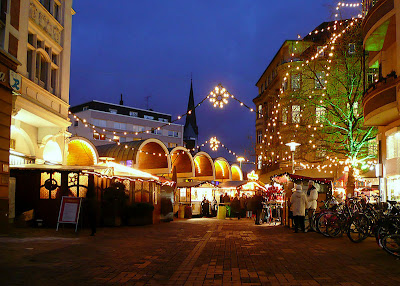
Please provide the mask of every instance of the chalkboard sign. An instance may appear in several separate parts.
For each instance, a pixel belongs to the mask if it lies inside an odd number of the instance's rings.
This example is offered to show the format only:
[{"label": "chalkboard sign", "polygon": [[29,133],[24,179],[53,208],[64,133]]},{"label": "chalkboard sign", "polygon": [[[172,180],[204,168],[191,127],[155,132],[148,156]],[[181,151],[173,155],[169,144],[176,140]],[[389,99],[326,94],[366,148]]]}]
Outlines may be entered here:
[{"label": "chalkboard sign", "polygon": [[61,223],[65,223],[76,224],[75,233],[77,230],[78,224],[80,211],[81,203],[81,198],[64,196],[62,198],[59,214],[57,225],[57,229],[56,229],[58,232],[59,224]]}]

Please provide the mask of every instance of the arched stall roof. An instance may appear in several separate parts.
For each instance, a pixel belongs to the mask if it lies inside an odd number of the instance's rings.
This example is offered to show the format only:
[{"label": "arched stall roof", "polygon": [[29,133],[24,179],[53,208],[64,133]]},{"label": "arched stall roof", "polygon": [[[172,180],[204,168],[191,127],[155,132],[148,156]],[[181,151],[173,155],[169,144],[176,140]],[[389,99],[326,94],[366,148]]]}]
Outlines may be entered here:
[{"label": "arched stall roof", "polygon": [[196,177],[215,180],[215,170],[214,163],[210,155],[205,152],[199,152],[194,156],[195,172],[195,177]]},{"label": "arched stall roof", "polygon": [[176,168],[177,176],[178,177],[194,177],[195,173],[194,172],[195,167],[194,166],[194,162],[193,158],[191,154],[186,148],[179,146],[174,148],[170,151],[171,163],[171,169],[173,169],[175,165]]},{"label": "arched stall roof", "polygon": [[100,146],[96,146],[100,157],[113,157],[117,163],[123,162],[123,164],[130,165],[135,168],[153,174],[162,174],[169,173],[171,168],[171,163],[168,154],[168,150],[164,143],[158,139],[150,138],[151,139],[133,141],[120,144],[111,144]]},{"label": "arched stall roof", "polygon": [[214,160],[215,174],[215,179],[218,180],[231,180],[232,177],[231,170],[230,166],[228,162],[225,158],[219,157],[218,158]]},{"label": "arched stall roof", "polygon": [[67,166],[92,166],[97,164],[99,156],[96,148],[88,139],[81,137],[73,137],[69,139],[68,147]]},{"label": "arched stall roof", "polygon": [[231,171],[232,177],[232,181],[242,181],[243,179],[243,175],[242,171],[238,165],[237,164],[233,164],[232,166],[231,164]]}]

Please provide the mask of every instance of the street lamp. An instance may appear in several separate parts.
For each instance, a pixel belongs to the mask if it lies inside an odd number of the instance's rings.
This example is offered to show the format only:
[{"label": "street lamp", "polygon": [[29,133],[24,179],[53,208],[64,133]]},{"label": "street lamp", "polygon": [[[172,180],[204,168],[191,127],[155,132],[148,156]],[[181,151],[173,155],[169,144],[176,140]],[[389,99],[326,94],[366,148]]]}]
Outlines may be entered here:
[{"label": "street lamp", "polygon": [[300,146],[302,144],[294,142],[293,141],[289,143],[286,143],[285,145],[290,147],[290,151],[292,152],[292,172],[294,175],[295,171],[295,165],[294,167],[295,162],[294,158],[294,154],[296,147]]},{"label": "street lamp", "polygon": [[246,160],[245,159],[244,157],[238,157],[237,160],[240,164],[240,170],[242,167],[242,162]]}]

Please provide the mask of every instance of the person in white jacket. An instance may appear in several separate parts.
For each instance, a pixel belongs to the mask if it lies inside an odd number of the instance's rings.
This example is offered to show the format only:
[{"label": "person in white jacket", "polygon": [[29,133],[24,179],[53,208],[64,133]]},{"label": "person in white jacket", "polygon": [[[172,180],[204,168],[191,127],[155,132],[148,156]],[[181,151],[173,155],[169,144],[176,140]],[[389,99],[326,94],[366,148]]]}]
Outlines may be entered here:
[{"label": "person in white jacket", "polygon": [[315,229],[314,220],[315,212],[317,207],[318,193],[317,189],[315,188],[314,183],[311,179],[308,183],[307,198],[307,202],[308,214],[310,230],[314,230]]},{"label": "person in white jacket", "polygon": [[299,226],[304,233],[305,231],[305,221],[304,223],[305,216],[305,212],[307,200],[305,193],[302,190],[302,186],[297,184],[296,185],[294,190],[293,188],[293,193],[290,200],[293,214],[295,232],[297,233],[298,231]]}]

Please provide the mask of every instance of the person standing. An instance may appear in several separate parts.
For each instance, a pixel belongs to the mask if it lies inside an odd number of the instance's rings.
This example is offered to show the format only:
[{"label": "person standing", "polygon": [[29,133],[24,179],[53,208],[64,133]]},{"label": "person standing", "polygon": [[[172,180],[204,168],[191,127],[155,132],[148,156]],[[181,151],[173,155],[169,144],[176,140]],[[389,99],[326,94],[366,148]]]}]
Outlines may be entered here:
[{"label": "person standing", "polygon": [[254,197],[254,205],[256,213],[256,217],[255,224],[258,225],[262,224],[263,220],[262,216],[261,216],[263,208],[263,198],[261,194],[259,193],[257,193]]},{"label": "person standing", "polygon": [[295,233],[299,232],[298,231],[299,226],[304,233],[305,231],[305,212],[307,200],[305,193],[303,193],[301,185],[296,184],[295,188],[290,200],[293,214]]},{"label": "person standing", "polygon": [[311,179],[308,183],[307,198],[308,215],[309,221],[309,230],[314,230],[315,228],[314,221],[314,217],[317,206],[318,194],[318,192],[314,185],[314,183]]},{"label": "person standing", "polygon": [[240,204],[240,215],[241,217],[245,217],[246,213],[246,195],[242,194],[242,197],[241,195],[239,200]]}]

